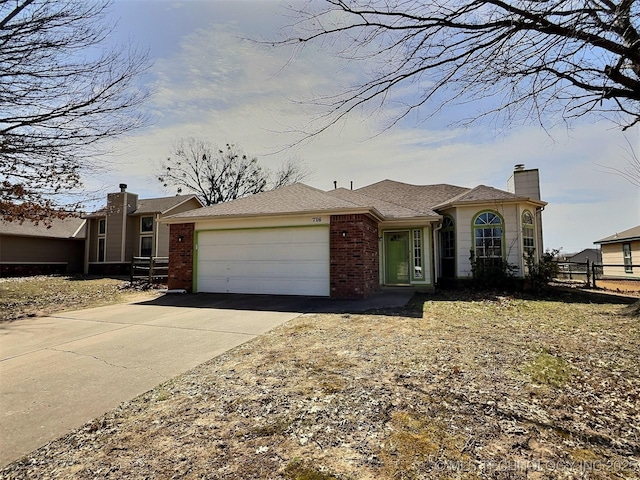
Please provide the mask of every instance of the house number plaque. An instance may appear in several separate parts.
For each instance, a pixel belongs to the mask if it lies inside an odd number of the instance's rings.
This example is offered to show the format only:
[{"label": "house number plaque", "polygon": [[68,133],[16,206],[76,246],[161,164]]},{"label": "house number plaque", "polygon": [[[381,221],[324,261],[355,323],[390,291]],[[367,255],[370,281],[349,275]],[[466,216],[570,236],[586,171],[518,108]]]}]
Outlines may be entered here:
[{"label": "house number plaque", "polygon": [[312,223],[321,223],[322,221],[322,217],[312,217]]}]

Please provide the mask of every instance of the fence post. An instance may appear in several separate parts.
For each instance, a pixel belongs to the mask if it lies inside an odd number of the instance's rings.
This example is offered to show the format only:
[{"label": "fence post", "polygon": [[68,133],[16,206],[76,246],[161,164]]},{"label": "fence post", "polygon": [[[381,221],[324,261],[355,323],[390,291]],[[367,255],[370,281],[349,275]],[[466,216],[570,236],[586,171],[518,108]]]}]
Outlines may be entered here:
[{"label": "fence post", "polygon": [[588,258],[586,260],[586,274],[587,284],[587,288],[590,288],[591,286],[591,277],[590,262]]},{"label": "fence post", "polygon": [[136,258],[132,256],[130,271],[130,282],[132,283],[134,279],[134,274],[135,262],[134,258]]},{"label": "fence post", "polygon": [[152,283],[153,271],[153,256],[150,256],[149,259],[149,281],[150,285]]},{"label": "fence post", "polygon": [[568,263],[566,264],[568,268],[569,280],[570,280],[574,279],[572,277],[572,269],[571,271],[572,264],[570,263]]},{"label": "fence post", "polygon": [[597,289],[596,282],[596,264],[594,261],[592,264],[592,280],[594,290],[596,287]]}]

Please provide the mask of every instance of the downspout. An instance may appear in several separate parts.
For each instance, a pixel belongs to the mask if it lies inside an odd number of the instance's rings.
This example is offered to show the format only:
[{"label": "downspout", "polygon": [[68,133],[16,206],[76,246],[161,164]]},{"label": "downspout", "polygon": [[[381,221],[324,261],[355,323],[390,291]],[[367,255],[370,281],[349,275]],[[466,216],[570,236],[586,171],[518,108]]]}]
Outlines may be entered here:
[{"label": "downspout", "polygon": [[127,232],[128,208],[127,196],[127,192],[124,192],[122,210],[123,208],[122,224],[121,247],[120,263],[124,263],[125,261],[126,248]]},{"label": "downspout", "polygon": [[433,235],[432,243],[433,247],[432,252],[433,262],[432,260],[434,279],[433,283],[435,288],[435,286],[439,277],[439,273],[440,267],[438,259],[439,257],[436,253],[439,249],[438,233],[441,229],[444,223],[439,222],[436,227],[432,229],[432,237]]},{"label": "downspout", "polygon": [[88,275],[89,271],[89,265],[90,247],[92,239],[91,236],[91,230],[92,220],[88,219],[85,225],[84,253],[83,270],[84,275]]},{"label": "downspout", "polygon": [[538,238],[537,237],[539,247],[538,250],[538,259],[542,259],[542,256],[544,252],[543,238],[542,213],[546,207],[542,206],[537,208],[536,213],[536,223]]}]

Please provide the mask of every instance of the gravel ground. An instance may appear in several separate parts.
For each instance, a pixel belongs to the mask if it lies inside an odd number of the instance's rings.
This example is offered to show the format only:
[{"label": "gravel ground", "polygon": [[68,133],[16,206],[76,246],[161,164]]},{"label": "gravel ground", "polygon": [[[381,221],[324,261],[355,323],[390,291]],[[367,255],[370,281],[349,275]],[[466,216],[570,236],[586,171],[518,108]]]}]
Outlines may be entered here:
[{"label": "gravel ground", "polygon": [[409,309],[354,315],[304,315],[145,394],[0,470],[1,478],[228,479],[469,479],[640,478],[640,321],[636,310],[626,310],[616,296],[596,297],[576,292],[556,294],[545,299],[464,294],[415,297]]}]

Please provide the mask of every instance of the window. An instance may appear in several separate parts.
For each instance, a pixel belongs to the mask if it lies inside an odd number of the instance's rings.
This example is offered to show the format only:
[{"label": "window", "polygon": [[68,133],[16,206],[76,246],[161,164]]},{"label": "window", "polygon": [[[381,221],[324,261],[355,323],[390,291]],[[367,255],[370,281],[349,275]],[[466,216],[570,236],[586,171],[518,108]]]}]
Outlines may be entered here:
[{"label": "window", "polygon": [[100,262],[104,262],[105,260],[105,237],[100,237],[102,238],[98,238],[98,242],[97,261]]},{"label": "window", "polygon": [[153,237],[149,236],[143,236],[140,240],[140,256],[145,257],[151,257],[153,252],[152,253]]},{"label": "window", "polygon": [[413,232],[414,270],[414,279],[423,279],[422,256],[422,231],[416,228]]},{"label": "window", "polygon": [[153,232],[153,226],[154,220],[153,222],[153,217],[142,217],[141,220],[141,232]]},{"label": "window", "polygon": [[497,213],[491,212],[482,212],[475,217],[474,224],[474,235],[475,243],[474,250],[475,258],[481,260],[486,266],[493,265],[497,266],[502,262],[503,252],[503,223],[502,219]]},{"label": "window", "polygon": [[456,253],[455,226],[454,219],[450,216],[444,216],[440,233],[441,275],[444,278],[455,278],[456,274],[456,264],[455,257]]},{"label": "window", "polygon": [[522,217],[522,225],[523,247],[525,256],[532,255],[535,250],[535,237],[534,222],[533,215],[528,211],[524,211]]},{"label": "window", "polygon": [[631,246],[631,244],[629,243],[624,243],[623,246],[623,253],[625,273],[633,273],[633,272]]},{"label": "window", "polygon": [[455,241],[454,222],[452,218],[446,215],[443,220],[443,225],[441,229],[441,239],[442,257],[448,259],[453,259],[455,256]]},{"label": "window", "polygon": [[105,262],[106,248],[106,219],[98,219],[97,230],[98,230],[97,249],[97,262]]}]

